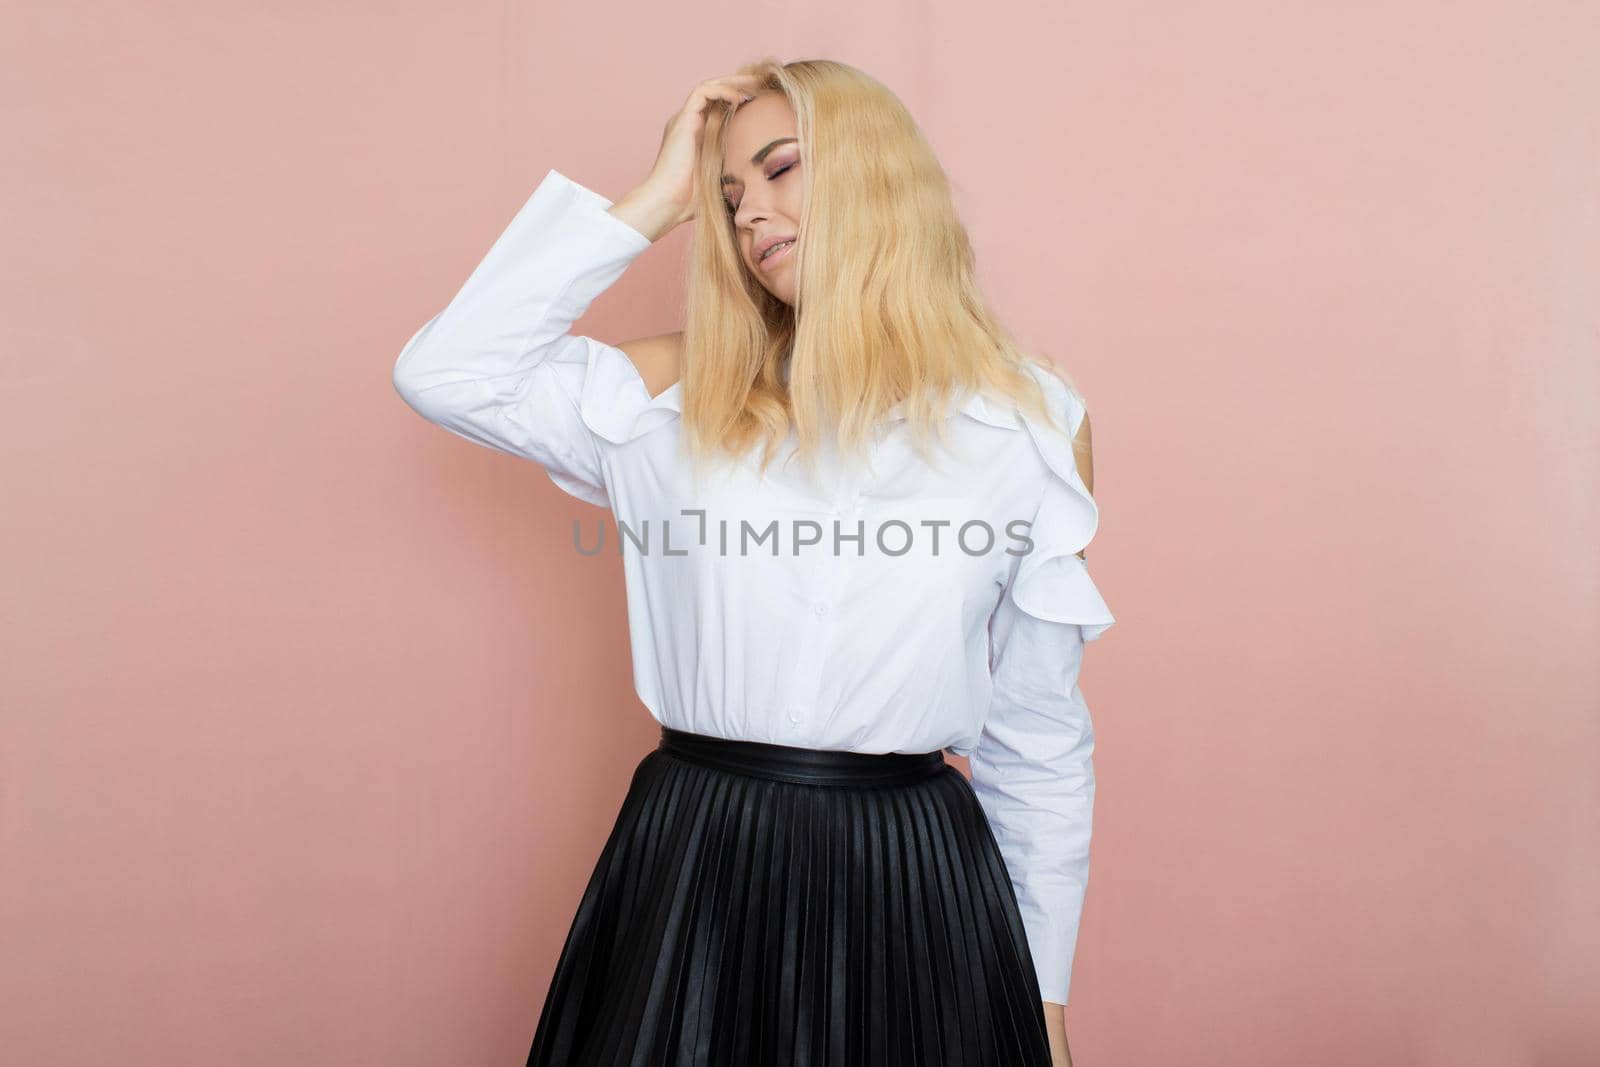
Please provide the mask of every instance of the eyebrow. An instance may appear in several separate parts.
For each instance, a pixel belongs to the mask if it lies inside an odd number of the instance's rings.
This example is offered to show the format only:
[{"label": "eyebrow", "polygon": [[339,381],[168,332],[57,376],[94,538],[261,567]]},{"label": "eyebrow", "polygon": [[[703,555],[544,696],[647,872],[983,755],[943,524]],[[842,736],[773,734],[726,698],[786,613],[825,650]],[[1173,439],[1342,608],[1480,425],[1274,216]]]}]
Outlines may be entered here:
[{"label": "eyebrow", "polygon": [[[763,147],[752,156],[750,162],[758,166],[774,148],[783,144],[797,141],[798,137],[785,137],[774,140]],[[723,175],[720,182],[721,186],[726,186],[739,183],[740,179],[729,175]]]}]

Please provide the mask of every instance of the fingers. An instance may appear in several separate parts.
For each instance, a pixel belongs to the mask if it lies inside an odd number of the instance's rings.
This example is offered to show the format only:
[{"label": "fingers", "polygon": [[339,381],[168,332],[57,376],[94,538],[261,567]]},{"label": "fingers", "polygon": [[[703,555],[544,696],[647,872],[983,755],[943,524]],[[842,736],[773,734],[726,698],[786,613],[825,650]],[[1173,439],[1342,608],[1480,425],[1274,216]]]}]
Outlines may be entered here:
[{"label": "fingers", "polygon": [[736,105],[752,98],[760,80],[760,76],[752,74],[736,74],[710,79],[701,83],[692,91],[686,105],[686,110],[700,111],[714,99],[721,99]]}]

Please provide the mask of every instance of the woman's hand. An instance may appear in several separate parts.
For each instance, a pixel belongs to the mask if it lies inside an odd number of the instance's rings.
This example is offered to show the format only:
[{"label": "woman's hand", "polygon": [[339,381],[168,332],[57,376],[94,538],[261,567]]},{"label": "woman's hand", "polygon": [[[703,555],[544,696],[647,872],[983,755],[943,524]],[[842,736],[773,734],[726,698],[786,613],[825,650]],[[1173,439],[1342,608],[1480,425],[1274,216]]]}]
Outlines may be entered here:
[{"label": "woman's hand", "polygon": [[751,98],[758,85],[758,76],[736,74],[706,80],[694,88],[681,108],[668,119],[655,163],[645,181],[614,204],[610,212],[655,241],[678,225],[695,218],[697,164],[704,137],[706,110],[716,102],[723,101],[735,106]]},{"label": "woman's hand", "polygon": [[1073,1067],[1065,1026],[1065,1006],[1048,1001],[1043,1001],[1053,1067]]}]

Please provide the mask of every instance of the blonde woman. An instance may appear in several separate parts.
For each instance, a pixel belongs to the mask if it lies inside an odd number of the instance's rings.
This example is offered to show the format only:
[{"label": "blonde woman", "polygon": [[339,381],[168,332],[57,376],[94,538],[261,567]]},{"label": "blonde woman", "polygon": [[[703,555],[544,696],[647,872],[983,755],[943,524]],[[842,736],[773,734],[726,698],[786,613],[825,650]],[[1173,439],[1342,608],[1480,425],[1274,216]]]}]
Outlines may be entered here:
[{"label": "blonde woman", "polygon": [[[1084,647],[1114,621],[1087,572],[1082,551],[1096,531],[1086,405],[1066,379],[1020,350],[984,305],[945,174],[899,100],[877,81],[843,63],[763,61],[697,86],[670,120],[649,176],[616,202],[551,169],[452,301],[408,341],[393,370],[397,391],[423,417],[471,441],[538,462],[562,490],[613,512],[622,544],[636,690],[663,733],[640,764],[569,929],[526,1061],[531,1065],[1070,1065],[1063,1015],[1087,877],[1094,785],[1092,724],[1077,681]],[[610,345],[568,328],[655,240],[693,220],[684,331]],[[945,748],[970,759],[971,782],[943,758]]]}]

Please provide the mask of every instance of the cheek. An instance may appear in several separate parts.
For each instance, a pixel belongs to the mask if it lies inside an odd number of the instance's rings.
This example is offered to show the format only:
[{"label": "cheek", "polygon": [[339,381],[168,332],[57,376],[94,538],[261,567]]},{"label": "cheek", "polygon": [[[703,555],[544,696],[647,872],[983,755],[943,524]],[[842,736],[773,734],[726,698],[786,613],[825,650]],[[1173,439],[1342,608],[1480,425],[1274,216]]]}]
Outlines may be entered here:
[{"label": "cheek", "polygon": [[798,227],[805,198],[806,187],[803,177],[785,186],[783,193],[783,212]]}]

